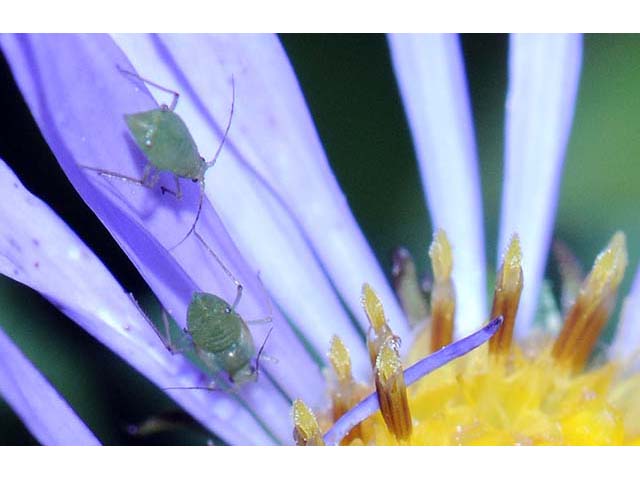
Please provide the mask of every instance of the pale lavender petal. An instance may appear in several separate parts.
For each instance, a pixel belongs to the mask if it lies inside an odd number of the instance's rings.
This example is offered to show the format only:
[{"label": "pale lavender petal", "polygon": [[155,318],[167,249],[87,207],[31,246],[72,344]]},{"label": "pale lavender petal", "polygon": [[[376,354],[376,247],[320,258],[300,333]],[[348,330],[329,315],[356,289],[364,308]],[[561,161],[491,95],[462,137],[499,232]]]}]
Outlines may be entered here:
[{"label": "pale lavender petal", "polygon": [[[201,374],[182,356],[171,357],[130,299],[100,261],[47,205],[26,191],[4,162],[0,162],[0,189],[4,196],[0,206],[0,272],[38,291],[88,332],[160,387],[202,385]],[[170,395],[196,418],[226,441],[238,444],[267,444],[275,442],[245,408],[227,394],[197,391],[169,391]],[[282,441],[287,441],[289,425],[279,432]],[[274,395],[272,404],[288,410],[288,405],[277,402],[278,396]],[[265,396],[274,394],[271,388],[266,388]],[[249,387],[259,389],[257,385]]]},{"label": "pale lavender petal", "polygon": [[[254,35],[172,36],[146,37],[117,35],[116,39],[138,71],[179,90],[182,94],[179,112],[186,118],[203,151],[210,155],[215,151],[228,115],[231,94],[230,77],[235,78],[236,92],[235,111],[228,143],[216,166],[207,178],[209,195],[244,254],[262,271],[264,279],[278,301],[319,351],[324,352],[328,347],[332,335],[337,332],[353,351],[355,370],[363,372],[368,370],[366,354],[359,336],[351,325],[334,290],[336,290],[364,330],[368,324],[360,304],[360,293],[363,282],[369,282],[380,293],[394,329],[402,336],[408,333],[402,312],[353,217],[329,167],[296,78],[280,44],[275,36]],[[286,209],[269,195],[263,184],[248,172],[251,168],[257,170],[285,201]]]},{"label": "pale lavender petal", "polygon": [[640,266],[636,273],[634,281],[629,294],[624,301],[617,330],[613,341],[610,350],[613,357],[622,362],[632,361],[632,368],[638,368],[640,365]]},{"label": "pale lavender petal", "polygon": [[8,336],[0,328],[0,394],[12,408],[35,438],[43,445],[99,445],[100,443],[65,400],[20,350],[16,347]]},{"label": "pale lavender petal", "polygon": [[[179,323],[184,324],[188,303],[194,291],[207,291],[228,299],[234,298],[234,285],[193,236],[170,253],[166,248],[176,244],[193,223],[198,188],[190,182],[182,182],[185,198],[181,201],[117,180],[104,178],[79,168],[77,164],[85,164],[140,177],[145,160],[129,136],[123,118],[123,114],[154,108],[156,104],[145,89],[141,90],[117,70],[116,66],[133,69],[109,36],[4,36],[2,45],[25,97],[48,142],[74,186],[107,227],[141,272],[163,304]],[[278,364],[263,362],[263,366],[289,397],[300,395],[310,400],[319,397],[323,390],[322,377],[316,364],[282,316],[276,310],[273,324],[274,330],[265,352],[279,360]],[[206,202],[198,230],[244,285],[246,290],[238,310],[248,319],[263,318],[269,313],[269,303],[254,270],[247,266],[210,205]],[[241,394],[259,416],[283,432],[288,429],[288,399],[277,393],[271,397],[272,388],[267,381],[241,388]],[[254,328],[256,343],[262,341],[268,326]],[[172,187],[172,178],[162,178],[162,182]]]},{"label": "pale lavender petal", "polygon": [[551,238],[564,157],[571,127],[578,87],[582,53],[582,39],[580,35],[539,35],[517,34],[511,36],[509,56],[509,83],[506,106],[505,133],[505,161],[499,241],[498,264],[513,232],[519,234],[523,255],[524,284],[516,324],[516,335],[522,337],[530,328],[537,304]]},{"label": "pale lavender petal", "polygon": [[425,194],[434,229],[444,229],[452,245],[454,258],[453,277],[457,294],[455,323],[457,336],[473,330],[486,319],[486,289],[483,220],[479,178],[470,104],[459,40],[456,35],[428,34],[424,35],[394,34],[388,36],[393,64],[415,145]]},{"label": "pale lavender petal", "polygon": [[[476,332],[443,348],[415,363],[404,372],[404,379],[407,387],[431,372],[455,359],[460,357],[480,346],[491,338],[503,323],[503,317],[498,317]],[[324,440],[327,445],[337,445],[349,432],[354,427],[376,412],[380,408],[377,395],[375,392],[366,398],[335,422],[331,428],[324,436]]]}]

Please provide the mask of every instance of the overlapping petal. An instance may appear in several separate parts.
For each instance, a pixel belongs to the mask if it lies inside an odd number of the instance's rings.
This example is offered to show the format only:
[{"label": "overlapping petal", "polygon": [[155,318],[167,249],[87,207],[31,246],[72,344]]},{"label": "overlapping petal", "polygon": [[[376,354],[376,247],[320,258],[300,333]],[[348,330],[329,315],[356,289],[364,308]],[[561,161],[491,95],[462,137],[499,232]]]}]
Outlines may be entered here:
[{"label": "overlapping petal", "polygon": [[359,303],[360,286],[366,280],[380,292],[394,330],[401,335],[407,332],[403,314],[355,221],[329,167],[295,76],[276,36],[228,35],[202,36],[162,35],[142,38],[138,36],[115,36],[138,72],[181,91],[179,111],[187,120],[202,150],[210,155],[215,151],[227,118],[231,96],[230,78],[234,77],[236,89],[235,112],[226,148],[214,170],[207,176],[209,197],[218,210],[242,251],[262,273],[265,281],[277,300],[319,352],[324,352],[333,334],[338,333],[352,350],[355,370],[361,374],[368,370],[365,352],[357,330],[353,328],[341,302],[347,305],[363,330],[368,324]]},{"label": "overlapping petal", "polygon": [[22,420],[27,428],[42,445],[99,445],[99,441],[76,414],[64,399],[0,328],[0,394]]},{"label": "overlapping petal", "polygon": [[[173,357],[166,351],[153,331],[139,313],[135,305],[100,261],[47,205],[29,193],[5,164],[0,163],[0,190],[4,192],[5,200],[0,206],[0,272],[38,291],[88,332],[160,387],[175,386],[192,386],[201,383],[201,376],[187,360],[180,356]],[[229,394],[198,391],[171,391],[170,395],[196,418],[226,441],[238,444],[269,443],[288,440],[287,435],[275,441],[265,430],[251,412]],[[273,411],[278,398],[271,389],[267,389],[260,401],[268,402]],[[283,435],[287,428],[277,432]]]},{"label": "overlapping petal", "polygon": [[511,36],[509,56],[509,82],[506,107],[505,134],[505,159],[501,219],[499,237],[499,256],[503,253],[513,233],[518,233],[522,245],[524,284],[516,324],[516,335],[522,336],[529,331],[534,316],[549,249],[565,152],[573,117],[582,59],[582,38],[578,35],[541,35],[517,34]]},{"label": "overlapping petal", "polygon": [[443,228],[451,242],[455,259],[453,276],[457,291],[456,314],[456,332],[458,336],[471,331],[486,320],[486,288],[483,222],[480,186],[470,105],[458,36],[437,34],[417,35],[398,34],[388,36],[393,63],[415,145],[425,194],[431,215],[434,229]]}]

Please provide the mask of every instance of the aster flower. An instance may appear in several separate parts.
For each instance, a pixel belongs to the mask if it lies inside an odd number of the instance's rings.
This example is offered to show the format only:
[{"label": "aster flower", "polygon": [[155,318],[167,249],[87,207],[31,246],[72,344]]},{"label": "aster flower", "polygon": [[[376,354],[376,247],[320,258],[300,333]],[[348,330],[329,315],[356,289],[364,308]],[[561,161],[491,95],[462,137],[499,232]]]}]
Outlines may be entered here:
[{"label": "aster flower", "polygon": [[[530,333],[550,238],[564,150],[569,133],[580,68],[580,38],[573,36],[515,36],[511,42],[504,200],[500,250],[506,250],[492,313],[497,320],[467,339],[438,351],[403,376],[401,360],[423,358],[429,350],[419,340],[435,336],[431,327],[416,335],[406,320],[407,302],[398,302],[359,229],[332,174],[291,67],[275,36],[154,36],[5,36],[0,43],[33,115],[70,181],[131,259],[172,317],[182,326],[193,291],[202,291],[233,299],[235,286],[194,236],[172,249],[192,224],[199,188],[183,183],[183,200],[93,174],[79,164],[141,178],[146,159],[130,140],[122,114],[148,110],[168,101],[164,93],[122,76],[116,65],[177,89],[181,95],[177,112],[184,118],[203,155],[212,157],[224,134],[234,83],[236,108],[223,159],[206,178],[207,198],[196,230],[245,287],[238,311],[246,319],[263,318],[273,303],[273,332],[266,351],[279,362],[265,366],[260,380],[229,391],[169,390],[172,398],[224,441],[235,444],[289,444],[295,438],[298,443],[336,443],[343,440],[354,443],[423,441],[494,442],[623,443],[637,440],[636,377],[619,382],[611,365],[581,376],[584,361],[562,352],[575,345],[571,331],[553,354],[538,346],[533,356],[511,344],[511,331],[518,340]],[[485,303],[485,265],[481,208],[471,120],[460,53],[455,36],[391,36],[391,52],[418,153],[428,204],[439,233],[431,250],[435,276],[429,325],[443,327],[436,349],[478,328],[490,318]],[[169,354],[119,284],[64,223],[20,186],[5,167],[2,172],[13,195],[2,209],[2,273],[37,289],[78,323],[160,387],[190,387],[207,382],[190,360]],[[598,326],[608,317],[626,261],[623,237],[617,236],[601,256],[575,304],[596,306]],[[535,408],[549,399],[513,395],[515,406],[505,414],[501,409],[505,394],[539,377],[538,395],[550,388],[575,394],[547,416]],[[406,386],[434,368],[480,345],[498,329],[488,353],[484,347],[429,376],[407,392]],[[331,345],[329,357],[336,379],[326,404],[325,351]],[[14,205],[29,209],[38,222],[22,223]],[[374,368],[377,393],[368,396],[366,381]],[[619,335],[614,350],[628,353],[633,347]],[[560,433],[550,428],[556,414],[568,423]],[[638,336],[628,307],[622,324]],[[252,328],[257,343],[265,337],[268,326]],[[488,429],[485,420],[499,416],[501,428]],[[458,402],[461,396],[478,402],[478,410]],[[603,435],[576,435],[587,425]],[[451,426],[464,425],[456,438],[448,430]],[[383,412],[359,424],[379,406]],[[637,286],[626,305],[634,305]],[[577,409],[576,419],[562,409]],[[505,247],[515,231],[520,237]],[[306,405],[317,410],[319,423]],[[587,344],[580,355],[591,353]]]}]

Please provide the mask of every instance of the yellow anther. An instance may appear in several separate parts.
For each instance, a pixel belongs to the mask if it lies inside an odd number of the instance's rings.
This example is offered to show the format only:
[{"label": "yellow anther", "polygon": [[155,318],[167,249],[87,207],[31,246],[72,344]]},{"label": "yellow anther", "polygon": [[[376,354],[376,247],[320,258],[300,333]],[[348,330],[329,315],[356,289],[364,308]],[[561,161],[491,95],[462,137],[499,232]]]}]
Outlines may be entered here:
[{"label": "yellow anther", "polygon": [[523,286],[522,255],[518,236],[514,233],[504,256],[502,264],[497,276],[492,309],[490,318],[503,317],[504,321],[502,326],[489,342],[489,349],[492,354],[505,354],[509,352],[511,345],[518,306]]},{"label": "yellow anther", "polygon": [[402,365],[391,339],[383,344],[377,357],[375,367],[375,384],[382,415],[389,431],[400,441],[406,440],[410,437],[412,430],[412,424],[411,415],[408,404],[407,393]]},{"label": "yellow anther", "polygon": [[294,429],[293,434],[295,442],[299,446],[319,446],[324,445],[324,443],[317,419],[312,411],[300,400],[295,400],[293,403],[293,411]]},{"label": "yellow anther", "polygon": [[383,309],[382,303],[377,295],[369,284],[365,283],[362,290],[362,304],[368,317],[371,326],[376,333],[380,333],[386,324],[386,320]]},{"label": "yellow anther", "polygon": [[443,282],[448,280],[450,278],[453,266],[453,258],[451,246],[444,230],[440,229],[435,234],[429,250],[429,255],[431,259],[435,280]]},{"label": "yellow anther", "polygon": [[625,237],[622,232],[617,232],[606,247],[598,256],[590,273],[584,281],[575,302],[567,314],[563,327],[554,344],[552,353],[557,360],[572,369],[577,369],[583,366],[591,353],[600,334],[607,321],[615,303],[618,288],[623,277],[628,261]]},{"label": "yellow anther", "polygon": [[335,372],[339,382],[342,383],[347,382],[352,380],[351,362],[349,352],[339,337],[335,335],[332,337],[329,354],[329,359]]},{"label": "yellow anther", "polygon": [[367,345],[369,350],[371,365],[375,366],[376,359],[381,346],[388,340],[392,340],[397,350],[398,346],[399,338],[395,336],[387,323],[381,301],[369,284],[365,283],[363,286],[362,303],[371,325],[367,335]]},{"label": "yellow anther", "polygon": [[403,310],[407,316],[411,327],[425,322],[428,318],[428,308],[425,295],[421,287],[414,262],[409,252],[405,248],[400,248],[394,251],[392,273],[394,288],[399,299]]},{"label": "yellow anther", "polygon": [[438,230],[431,245],[429,250],[434,276],[434,283],[431,298],[431,352],[435,351],[452,342],[453,335],[455,308],[455,292],[451,277],[453,262],[452,250],[444,230]]}]

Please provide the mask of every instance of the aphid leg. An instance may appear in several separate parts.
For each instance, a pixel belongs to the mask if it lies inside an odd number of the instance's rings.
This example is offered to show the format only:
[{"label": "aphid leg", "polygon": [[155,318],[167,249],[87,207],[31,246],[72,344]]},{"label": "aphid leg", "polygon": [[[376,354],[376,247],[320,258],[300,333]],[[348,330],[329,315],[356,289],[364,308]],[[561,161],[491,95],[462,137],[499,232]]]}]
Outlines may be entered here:
[{"label": "aphid leg", "polygon": [[260,359],[263,353],[264,348],[273,330],[273,326],[268,332],[257,354],[255,367],[256,375],[256,376],[259,375],[260,369],[259,370]]},{"label": "aphid leg", "polygon": [[139,74],[124,69],[118,65],[116,65],[119,71],[124,74],[128,75],[137,79],[160,90],[173,95],[172,103],[167,108],[172,111],[176,108],[179,98],[180,94],[177,92],[140,76]]},{"label": "aphid leg", "polygon": [[179,177],[176,175],[174,175],[174,179],[176,187],[176,189],[172,190],[166,187],[162,186],[161,187],[162,194],[169,193],[175,196],[178,200],[182,200],[182,195],[181,186],[179,181]]},{"label": "aphid leg", "polygon": [[165,330],[166,337],[161,333],[155,324],[142,309],[135,298],[131,292],[129,295],[133,303],[139,311],[141,315],[152,328],[156,334],[160,339],[169,352],[173,354],[181,353],[187,348],[180,347],[176,347],[171,341],[169,323],[168,318],[165,311],[163,311],[163,319]]},{"label": "aphid leg", "polygon": [[231,311],[235,311],[236,308],[240,301],[242,295],[243,287],[242,285],[235,277],[222,261],[208,245],[200,235],[197,231],[194,230],[194,234],[199,240],[205,248],[214,258],[218,263],[229,278],[233,281],[236,286],[237,290],[236,297],[231,307]]},{"label": "aphid leg", "polygon": [[84,169],[97,172],[100,176],[117,179],[151,189],[157,182],[157,173],[151,176],[152,168],[151,164],[147,164],[144,169],[142,178],[139,179],[108,170],[93,167],[79,164],[79,166]]},{"label": "aphid leg", "polygon": [[231,124],[234,112],[235,100],[235,82],[233,74],[231,78],[232,90],[232,99],[230,111],[227,124],[224,132],[222,140],[212,159],[206,163],[207,165],[207,169],[214,165],[226,141]]}]

